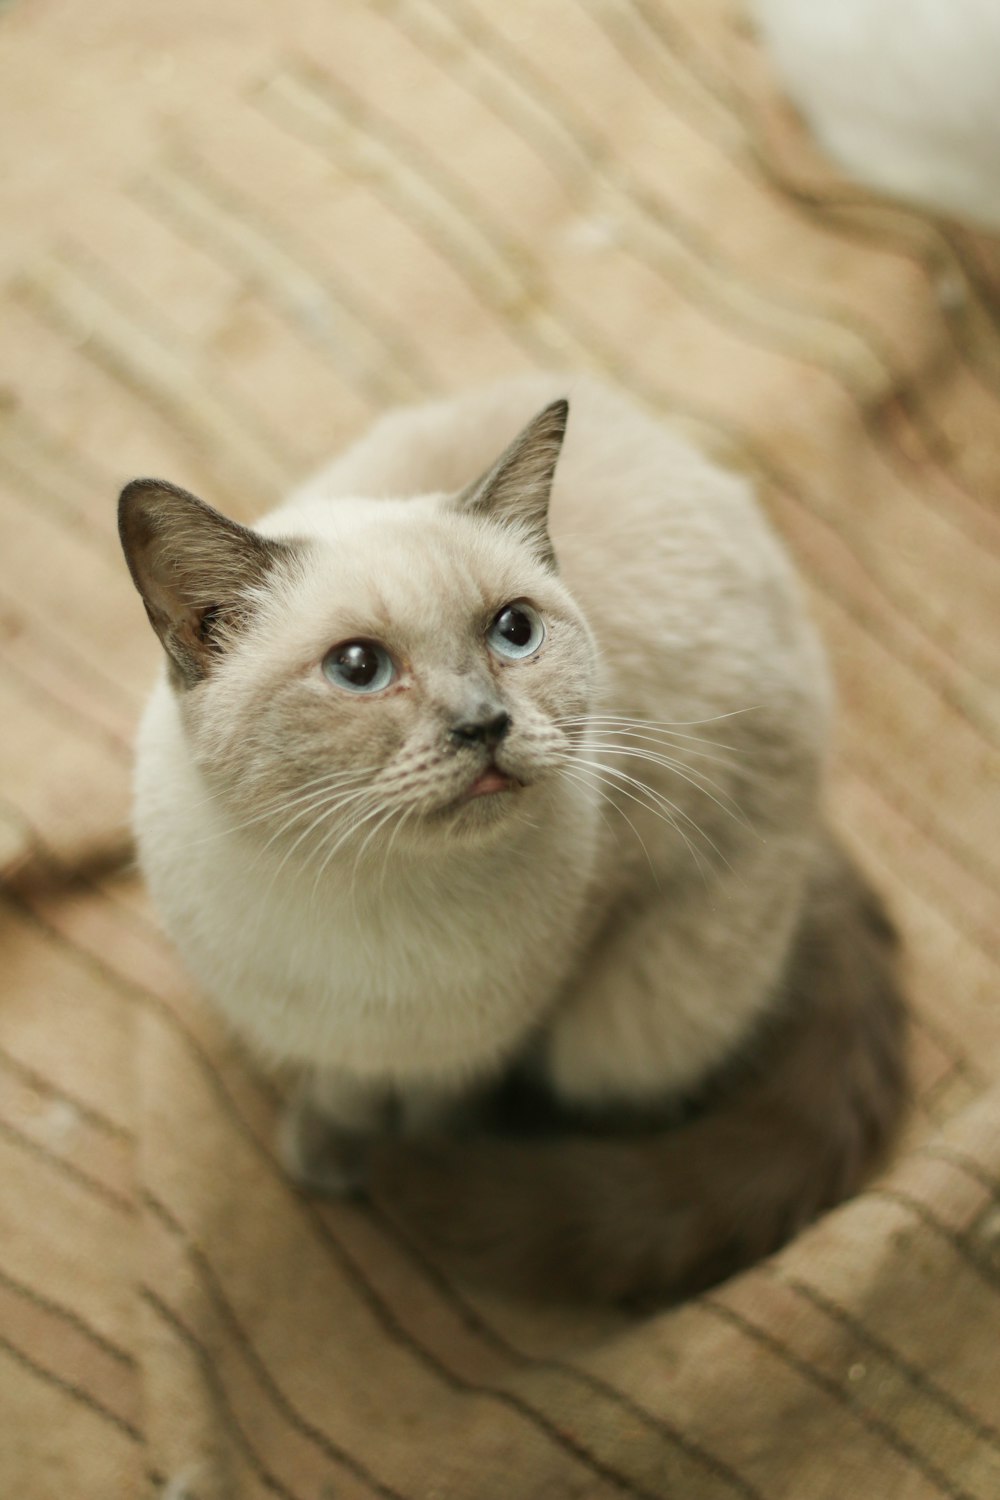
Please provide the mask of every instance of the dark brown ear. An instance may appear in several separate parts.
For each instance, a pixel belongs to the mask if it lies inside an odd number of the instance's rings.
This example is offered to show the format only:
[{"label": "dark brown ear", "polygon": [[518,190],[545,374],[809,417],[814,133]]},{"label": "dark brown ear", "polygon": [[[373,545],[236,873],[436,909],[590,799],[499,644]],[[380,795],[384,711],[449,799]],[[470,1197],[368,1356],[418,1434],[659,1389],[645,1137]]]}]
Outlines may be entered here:
[{"label": "dark brown ear", "polygon": [[565,435],[569,406],[568,400],[560,399],[543,409],[519,434],[487,473],[458,496],[458,505],[467,511],[486,515],[501,522],[514,523],[524,529],[541,557],[552,567],[556,564],[548,529],[548,510],[555,470]]},{"label": "dark brown ear", "polygon": [[165,649],[178,684],[189,689],[205,677],[212,663],[251,613],[253,589],[262,583],[275,562],[289,551],[287,544],[267,539],[229,519],[178,486],[154,479],[137,479],[125,487],[119,499],[119,531],[126,560],[153,627]]}]

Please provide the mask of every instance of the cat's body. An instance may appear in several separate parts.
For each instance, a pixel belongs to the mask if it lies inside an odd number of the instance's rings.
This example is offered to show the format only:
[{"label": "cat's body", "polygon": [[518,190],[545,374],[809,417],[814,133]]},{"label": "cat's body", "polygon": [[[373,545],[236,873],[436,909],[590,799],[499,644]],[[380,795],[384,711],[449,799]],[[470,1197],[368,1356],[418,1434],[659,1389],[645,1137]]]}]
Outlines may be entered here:
[{"label": "cat's body", "polygon": [[[285,1149],[302,1174],[336,1185],[357,1168],[337,1144],[364,1145],[370,1186],[415,1211],[426,1189],[447,1239],[449,1181],[460,1199],[450,1224],[469,1224],[468,1243],[521,1246],[514,1257],[533,1282],[533,1242],[553,1239],[528,1202],[540,1183],[559,1198],[558,1163],[541,1142],[512,1145],[492,1196],[488,1177],[462,1182],[461,1163],[385,1133],[390,1119],[416,1135],[446,1128],[455,1111],[513,1070],[575,1118],[647,1120],[700,1093],[773,1030],[778,1050],[803,1029],[786,981],[814,905],[839,866],[821,826],[819,801],[829,716],[828,674],[789,565],[743,483],[722,473],[618,397],[587,379],[572,384],[572,419],[560,457],[565,409],[551,404],[482,484],[454,498],[567,382],[536,377],[388,416],[331,468],[254,529],[270,541],[223,536],[155,483],[131,487],[122,503],[125,548],[173,667],[154,695],[140,735],[136,829],[156,902],[192,970],[232,1023],[269,1060],[296,1065],[304,1081]],[[782,1121],[768,1160],[770,1210],[762,1247],[852,1185],[884,1137],[894,1109],[866,1098],[860,1114],[887,1113],[885,1128],[830,1169],[783,1183],[773,1166],[803,1122]],[[582,1279],[582,1289],[613,1293],[669,1285],[692,1272],[624,1250],[622,1265]],[[502,1201],[516,1221],[519,1172],[537,1235],[492,1222]],[[363,653],[363,672],[394,672],[376,692],[343,682]],[[834,1048],[828,1062],[840,1105],[854,1086]],[[844,1134],[840,1117],[818,1125],[818,1157]],[[898,1046],[877,1085],[899,1098]],[[574,1196],[571,1219],[583,1264],[582,1209]],[[889,981],[875,1008],[896,1015]]]}]

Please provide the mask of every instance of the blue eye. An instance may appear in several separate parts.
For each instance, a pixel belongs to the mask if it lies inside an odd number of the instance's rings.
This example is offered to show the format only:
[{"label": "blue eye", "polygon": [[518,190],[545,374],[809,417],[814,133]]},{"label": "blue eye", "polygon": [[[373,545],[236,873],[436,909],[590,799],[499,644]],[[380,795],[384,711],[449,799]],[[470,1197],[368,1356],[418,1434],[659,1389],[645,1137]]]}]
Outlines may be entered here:
[{"label": "blue eye", "polygon": [[396,674],[394,663],[383,647],[369,641],[348,641],[331,649],[322,661],[323,671],[328,680],[336,686],[351,692],[363,694],[377,693],[389,686]]},{"label": "blue eye", "polygon": [[531,605],[522,601],[505,605],[493,619],[487,637],[488,646],[498,656],[514,660],[530,656],[538,650],[545,638],[545,628],[541,618]]}]

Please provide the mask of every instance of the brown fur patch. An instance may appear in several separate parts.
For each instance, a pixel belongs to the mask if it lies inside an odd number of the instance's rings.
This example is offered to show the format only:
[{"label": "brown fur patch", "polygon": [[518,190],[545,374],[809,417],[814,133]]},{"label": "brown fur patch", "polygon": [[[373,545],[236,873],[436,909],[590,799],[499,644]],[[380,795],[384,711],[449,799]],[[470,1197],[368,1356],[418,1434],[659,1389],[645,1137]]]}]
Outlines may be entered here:
[{"label": "brown fur patch", "polygon": [[671,1129],[634,1129],[631,1134],[574,1132],[520,1141],[482,1133],[469,1139],[377,1142],[369,1149],[369,1188],[374,1199],[424,1245],[466,1276],[534,1294],[631,1302],[670,1298],[704,1288],[777,1249],[811,1219],[856,1191],[885,1155],[908,1098],[905,1013],[897,976],[897,939],[880,902],[847,859],[831,847],[814,879],[772,1023],[712,1087],[697,1116]]},{"label": "brown fur patch", "polygon": [[288,545],[265,539],[226,517],[176,485],[156,479],[138,479],[125,486],[118,503],[119,535],[133,581],[143,600],[147,615],[167,654],[171,684],[180,691],[193,686],[203,678],[228,635],[239,630],[247,615],[247,591],[261,584],[277,559],[288,552]]}]

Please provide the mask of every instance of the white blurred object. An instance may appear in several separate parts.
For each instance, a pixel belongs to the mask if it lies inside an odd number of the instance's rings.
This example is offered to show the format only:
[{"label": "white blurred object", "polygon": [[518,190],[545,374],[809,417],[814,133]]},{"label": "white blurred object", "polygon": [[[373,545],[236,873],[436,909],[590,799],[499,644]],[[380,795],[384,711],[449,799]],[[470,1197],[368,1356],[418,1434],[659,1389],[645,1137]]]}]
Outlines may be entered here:
[{"label": "white blurred object", "polygon": [[1000,231],[1000,0],[747,0],[787,90],[807,118],[821,143],[846,171],[870,186]]}]

